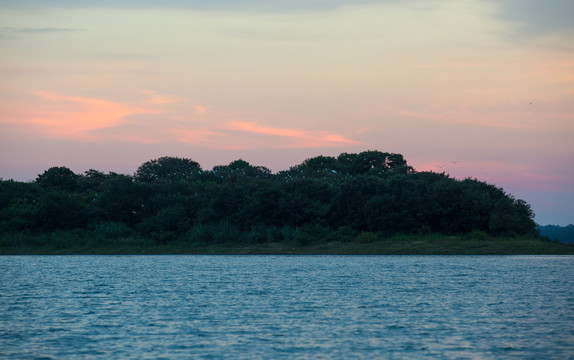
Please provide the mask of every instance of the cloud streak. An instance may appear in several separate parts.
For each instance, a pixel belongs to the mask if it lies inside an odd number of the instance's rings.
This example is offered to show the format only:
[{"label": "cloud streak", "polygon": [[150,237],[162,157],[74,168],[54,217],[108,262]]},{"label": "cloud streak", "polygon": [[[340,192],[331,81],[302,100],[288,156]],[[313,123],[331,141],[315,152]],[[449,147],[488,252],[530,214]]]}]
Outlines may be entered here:
[{"label": "cloud streak", "polygon": [[0,39],[14,40],[25,35],[46,35],[60,33],[66,33],[73,32],[82,31],[84,30],[69,28],[47,27],[36,28],[34,27],[0,27]]},{"label": "cloud streak", "polygon": [[157,114],[158,110],[142,106],[126,104],[95,98],[64,95],[46,91],[36,91],[32,93],[36,99],[35,104],[32,109],[11,105],[11,117],[3,122],[11,122],[26,123],[34,126],[33,130],[45,136],[59,138],[72,138],[80,140],[92,141],[96,140],[90,132],[99,129],[117,126],[125,117],[135,114]]},{"label": "cloud streak", "polygon": [[304,130],[295,128],[267,126],[255,121],[225,120],[225,115],[209,112],[207,106],[192,104],[180,97],[167,94],[160,94],[146,89],[140,92],[146,99],[130,103],[115,102],[94,97],[71,96],[47,91],[36,91],[31,94],[38,100],[32,110],[12,105],[10,112],[11,121],[32,125],[35,132],[42,136],[50,138],[65,138],[79,141],[100,142],[115,141],[113,142],[159,143],[180,142],[209,148],[252,149],[269,147],[278,148],[311,148],[361,145],[362,143],[339,134],[321,130]]},{"label": "cloud streak", "polygon": [[63,28],[48,27],[38,28],[31,28],[9,27],[3,27],[1,28],[3,31],[7,31],[15,33],[37,34],[46,33],[72,32],[76,31],[80,31],[79,29]]},{"label": "cloud streak", "polygon": [[274,137],[278,138],[278,147],[301,148],[327,147],[347,145],[360,145],[360,142],[346,138],[340,135],[322,131],[308,131],[296,129],[264,126],[260,125],[256,122],[242,121],[233,120],[224,125],[224,129],[234,132],[239,132]]},{"label": "cloud streak", "polygon": [[[5,7],[19,8],[34,7],[56,7],[79,8],[90,8],[94,7],[101,8],[183,8],[210,10],[237,11],[261,11],[268,12],[287,11],[320,10],[330,9],[352,5],[384,3],[395,3],[399,0],[332,0],[328,1],[320,0],[292,0],[288,1],[276,0],[167,0],[160,3],[152,0],[121,0],[117,1],[105,0],[53,0],[48,3],[44,0],[29,0],[25,2],[17,0],[0,0],[0,6]],[[416,2],[421,0],[410,0],[410,2]]]}]

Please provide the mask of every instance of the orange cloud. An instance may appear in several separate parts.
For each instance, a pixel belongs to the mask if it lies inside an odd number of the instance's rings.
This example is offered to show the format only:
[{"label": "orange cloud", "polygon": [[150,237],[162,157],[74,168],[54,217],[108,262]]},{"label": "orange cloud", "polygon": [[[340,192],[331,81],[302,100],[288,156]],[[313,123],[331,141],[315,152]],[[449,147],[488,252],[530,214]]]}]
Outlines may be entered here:
[{"label": "orange cloud", "polygon": [[117,125],[125,117],[133,114],[142,113],[147,113],[149,114],[158,113],[156,110],[94,98],[81,97],[62,95],[49,92],[40,91],[32,93],[37,96],[50,102],[38,104],[37,110],[28,112],[24,111],[24,117],[28,122],[41,126],[41,131],[51,136],[80,138],[86,140],[90,140],[91,136],[86,133],[90,131]]},{"label": "orange cloud", "polygon": [[310,147],[321,147],[336,146],[344,144],[360,144],[359,142],[349,139],[337,134],[332,134],[324,132],[317,132],[294,129],[269,127],[259,125],[255,122],[235,121],[230,121],[225,125],[225,129],[228,130],[256,134],[273,136],[283,138],[288,142],[285,147],[299,148]]},{"label": "orange cloud", "polygon": [[166,94],[159,94],[149,90],[143,90],[139,92],[141,93],[148,96],[149,98],[146,102],[150,104],[172,104],[180,101],[181,99],[177,96]]},{"label": "orange cloud", "polygon": [[198,105],[193,105],[193,109],[195,110],[197,114],[203,114],[207,111],[207,107],[206,106]]},{"label": "orange cloud", "polygon": [[148,90],[138,92],[147,96],[136,102],[126,103],[90,97],[71,96],[47,91],[38,91],[31,93],[34,97],[3,111],[9,113],[10,120],[5,122],[17,127],[26,127],[43,136],[93,142],[100,140],[145,143],[180,142],[215,148],[242,149],[267,147],[282,148],[311,148],[361,144],[356,141],[335,133],[279,127],[265,126],[253,121],[219,121],[216,113],[207,118],[202,117],[201,121],[192,121],[183,112],[190,111],[198,117],[207,113],[207,106],[192,104],[188,107],[175,106],[171,104],[183,102],[181,98],[170,95],[161,95]]}]

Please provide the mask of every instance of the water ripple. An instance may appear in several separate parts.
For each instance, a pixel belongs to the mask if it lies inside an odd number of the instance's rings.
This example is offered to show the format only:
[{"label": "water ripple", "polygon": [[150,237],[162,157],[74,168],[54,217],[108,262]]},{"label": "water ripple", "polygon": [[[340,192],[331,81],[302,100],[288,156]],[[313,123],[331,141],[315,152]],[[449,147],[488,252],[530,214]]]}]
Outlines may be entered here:
[{"label": "water ripple", "polygon": [[7,359],[285,359],[410,359],[571,358],[574,349],[574,257],[440,257],[336,256],[16,256],[0,258],[0,354]]}]

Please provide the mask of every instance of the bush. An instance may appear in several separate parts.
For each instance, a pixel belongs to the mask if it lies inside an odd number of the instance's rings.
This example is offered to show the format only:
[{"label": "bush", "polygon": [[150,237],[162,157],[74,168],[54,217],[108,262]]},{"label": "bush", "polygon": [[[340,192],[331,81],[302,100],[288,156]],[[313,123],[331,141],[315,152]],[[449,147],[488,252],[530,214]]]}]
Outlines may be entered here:
[{"label": "bush", "polygon": [[295,239],[296,235],[296,231],[293,227],[285,225],[279,229],[278,230],[280,234],[280,236],[275,240],[280,241],[292,241]]},{"label": "bush", "polygon": [[487,240],[489,236],[488,235],[485,231],[477,230],[473,230],[472,232],[467,235],[470,239],[476,241],[480,241]]},{"label": "bush", "polygon": [[212,243],[214,238],[211,227],[210,225],[200,224],[196,224],[184,235],[183,239],[192,243],[201,244]]},{"label": "bush", "polygon": [[97,224],[94,230],[94,235],[98,237],[109,239],[115,239],[119,238],[126,237],[132,234],[132,229],[126,224],[122,222],[105,222],[103,223]]},{"label": "bush", "polygon": [[319,224],[307,224],[300,229],[296,233],[295,240],[298,246],[305,246],[310,244],[313,242],[328,242],[333,239],[334,232],[330,229],[323,226]]},{"label": "bush", "polygon": [[350,242],[355,238],[356,234],[356,233],[351,227],[347,226],[342,226],[337,229],[338,238],[342,241],[345,242]]},{"label": "bush", "polygon": [[214,243],[226,243],[237,242],[241,235],[238,228],[232,224],[226,221],[225,221],[210,225],[211,232]]},{"label": "bush", "polygon": [[254,244],[257,243],[261,243],[273,241],[273,228],[265,226],[252,226],[249,231],[247,231],[241,234],[241,242]]},{"label": "bush", "polygon": [[357,234],[356,240],[361,243],[372,243],[376,241],[377,241],[378,238],[376,234],[372,232],[361,232],[358,236]]}]

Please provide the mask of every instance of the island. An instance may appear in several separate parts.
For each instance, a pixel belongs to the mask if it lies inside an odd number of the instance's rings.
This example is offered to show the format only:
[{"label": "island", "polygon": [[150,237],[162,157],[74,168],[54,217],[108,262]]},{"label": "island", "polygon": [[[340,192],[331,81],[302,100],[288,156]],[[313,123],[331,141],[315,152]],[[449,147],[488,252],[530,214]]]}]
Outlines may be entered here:
[{"label": "island", "polygon": [[92,169],[80,175],[63,166],[49,168],[30,183],[0,179],[0,254],[334,254],[574,254],[574,245],[558,243],[540,235],[530,205],[493,184],[471,178],[457,180],[445,173],[418,171],[409,166],[402,155],[372,150],[358,153],[343,153],[336,157],[320,156],[308,159],[290,169],[273,173],[266,167],[252,165],[242,159],[207,170],[191,159],[166,156],[143,163],[133,175],[100,172]]}]

